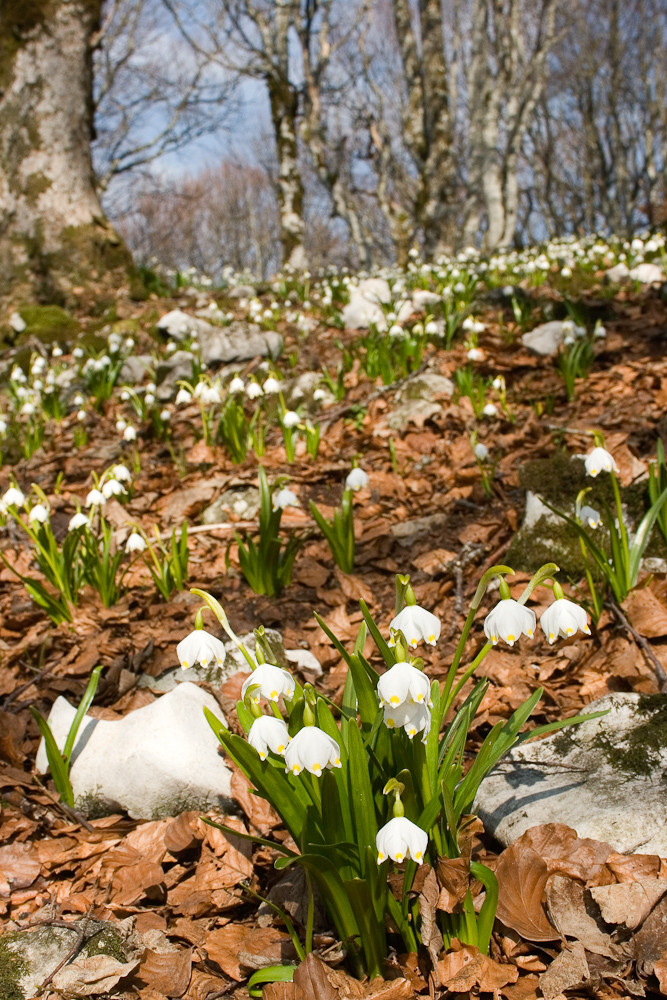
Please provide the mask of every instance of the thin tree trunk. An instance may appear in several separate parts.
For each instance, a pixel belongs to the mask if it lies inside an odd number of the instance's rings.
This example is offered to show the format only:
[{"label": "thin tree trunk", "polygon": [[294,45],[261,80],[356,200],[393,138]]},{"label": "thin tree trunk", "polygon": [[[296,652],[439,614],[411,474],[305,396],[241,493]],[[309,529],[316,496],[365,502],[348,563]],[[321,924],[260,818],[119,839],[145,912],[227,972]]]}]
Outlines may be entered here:
[{"label": "thin tree trunk", "polygon": [[272,118],[276,140],[278,164],[277,190],[284,264],[298,271],[304,270],[308,265],[304,243],[304,233],[303,204],[304,192],[298,157],[297,129],[298,95],[295,89],[282,77],[273,76],[268,79],[269,94]]},{"label": "thin tree trunk", "polygon": [[118,267],[126,276],[132,265],[128,251],[105,218],[95,189],[90,147],[92,132],[92,49],[99,24],[101,0],[35,0],[31,3],[1,1],[0,10],[0,278],[8,286],[23,282],[40,297],[63,297],[72,280],[80,283],[102,271]]}]

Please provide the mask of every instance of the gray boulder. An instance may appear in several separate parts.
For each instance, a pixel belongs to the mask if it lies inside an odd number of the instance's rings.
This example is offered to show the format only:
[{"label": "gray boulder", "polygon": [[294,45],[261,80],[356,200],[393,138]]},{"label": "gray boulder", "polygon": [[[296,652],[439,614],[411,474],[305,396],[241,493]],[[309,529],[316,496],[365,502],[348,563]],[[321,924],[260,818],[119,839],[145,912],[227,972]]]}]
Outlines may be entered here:
[{"label": "gray boulder", "polygon": [[451,399],[454,392],[454,386],[450,379],[436,372],[425,372],[410,376],[395,395],[395,406],[388,418],[387,422],[389,427],[396,430],[404,430],[411,422],[421,427],[425,421],[442,410],[439,400]]},{"label": "gray boulder", "polygon": [[509,845],[532,826],[557,822],[564,823],[575,829],[579,837],[604,841],[620,852],[667,855],[667,695],[641,695],[633,693],[607,695],[587,707],[587,712],[608,712],[604,716],[561,731],[547,738],[526,745],[511,752],[482,783],[476,801],[476,808],[487,830],[505,845]]},{"label": "gray boulder", "polygon": [[561,320],[554,320],[540,325],[522,336],[522,343],[530,351],[541,356],[552,356],[556,355],[564,339]]},{"label": "gray boulder", "polygon": [[232,362],[249,360],[258,356],[276,358],[284,347],[282,337],[275,331],[263,330],[257,325],[238,320],[233,322],[227,327],[218,327],[206,324],[207,329],[201,331],[198,338],[201,346],[201,358],[207,364],[224,364]]},{"label": "gray boulder", "polygon": [[243,520],[249,520],[257,517],[260,505],[260,497],[259,488],[252,486],[242,486],[228,489],[202,512],[201,519],[202,524],[216,524],[228,521],[231,512]]},{"label": "gray boulder", "polygon": [[[125,810],[133,819],[156,819],[190,810],[231,807],[231,773],[218,753],[218,741],[204,717],[202,708],[206,707],[224,722],[217,700],[194,684],[185,682],[151,704],[130,713],[122,719],[110,721],[85,716],[75,743],[70,774],[77,809],[85,814],[97,816]],[[59,697],[54,704],[48,720],[58,746],[63,747],[76,710],[65,698]],[[36,757],[36,772],[45,773],[49,768],[43,739]]]},{"label": "gray boulder", "polygon": [[156,324],[159,331],[179,342],[193,336],[197,337],[208,329],[210,324],[205,321],[192,316],[176,308],[160,318]]},{"label": "gray boulder", "polygon": [[125,359],[119,374],[119,383],[134,385],[141,382],[153,364],[153,358],[149,355],[131,355]]},{"label": "gray boulder", "polygon": [[171,401],[179,391],[179,380],[191,381],[193,373],[194,354],[188,351],[180,350],[159,363],[156,370],[156,382],[157,386],[156,395],[161,402]]}]

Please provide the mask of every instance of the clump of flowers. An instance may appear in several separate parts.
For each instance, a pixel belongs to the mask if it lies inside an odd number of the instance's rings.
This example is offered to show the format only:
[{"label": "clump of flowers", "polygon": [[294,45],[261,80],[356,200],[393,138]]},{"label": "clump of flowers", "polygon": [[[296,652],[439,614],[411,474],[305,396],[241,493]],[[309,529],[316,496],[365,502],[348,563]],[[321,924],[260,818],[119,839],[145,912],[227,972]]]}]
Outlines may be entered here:
[{"label": "clump of flowers", "polygon": [[[304,870],[308,883],[315,882],[356,975],[381,975],[389,946],[416,953],[419,949],[421,925],[418,912],[409,909],[410,891],[418,866],[429,863],[436,872],[439,857],[459,858],[459,834],[464,818],[472,812],[479,783],[510,748],[564,723],[520,732],[542,694],[539,689],[503,724],[498,724],[487,736],[470,768],[464,773],[463,761],[470,723],[483,700],[489,681],[478,680],[461,707],[455,708],[463,687],[495,643],[534,636],[536,616],[525,604],[537,586],[550,586],[557,600],[542,615],[542,628],[549,642],[588,629],[585,612],[566,598],[553,578],[559,567],[543,566],[516,600],[511,597],[505,577],[513,572],[508,566],[494,566],[482,576],[443,687],[428,677],[423,659],[415,651],[437,644],[441,628],[439,617],[417,604],[408,576],[396,577],[397,611],[384,631],[361,600],[362,623],[352,651],[348,650],[319,615],[315,618],[348,666],[343,702],[339,707],[309,685],[302,684],[278,663],[261,627],[255,630],[255,655],[237,638],[220,603],[205,591],[193,590],[203,599],[195,630],[177,648],[182,666],[203,655],[207,663],[221,644],[201,628],[202,611],[209,608],[244,656],[249,669],[236,710],[246,738],[234,734],[206,708],[205,715],[229,756],[279,814],[298,848],[298,854],[277,841],[278,870],[298,863]],[[463,863],[470,884],[479,879],[487,893],[478,913],[469,887],[462,913],[436,913],[446,947],[454,938],[487,951],[498,897],[494,872],[469,859]],[[493,579],[500,581],[500,600],[483,622],[488,642],[466,667],[460,666],[467,640],[486,590]],[[398,865],[403,874],[403,904],[389,891],[388,878]],[[385,668],[380,672],[363,654],[370,634]],[[297,951],[304,950],[292,927]],[[306,935],[306,952],[312,948],[312,939]]]}]

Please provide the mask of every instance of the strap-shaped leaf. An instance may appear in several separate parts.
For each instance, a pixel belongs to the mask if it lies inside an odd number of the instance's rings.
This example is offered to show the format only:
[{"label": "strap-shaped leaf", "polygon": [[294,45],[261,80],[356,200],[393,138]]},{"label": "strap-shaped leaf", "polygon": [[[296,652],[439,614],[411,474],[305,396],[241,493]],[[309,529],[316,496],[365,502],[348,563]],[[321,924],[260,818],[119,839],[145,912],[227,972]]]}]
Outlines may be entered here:
[{"label": "strap-shaped leaf", "polygon": [[368,881],[364,879],[352,879],[345,882],[345,888],[360,930],[368,974],[372,978],[382,975],[386,952],[386,936],[384,924],[384,919],[378,920],[373,903],[373,899]]},{"label": "strap-shaped leaf", "polygon": [[493,929],[498,901],[499,888],[497,879],[494,872],[479,862],[471,862],[470,867],[471,874],[482,882],[486,890],[485,900],[477,917],[477,946],[482,954],[487,954]]},{"label": "strap-shaped leaf", "polygon": [[94,698],[103,666],[98,666],[93,670],[87,686],[72,723],[69,730],[63,750],[63,758],[67,768],[69,765],[74,745],[79,729],[84,717]]},{"label": "strap-shaped leaf", "polygon": [[350,721],[348,725],[349,753],[349,768],[352,815],[356,830],[356,839],[362,859],[362,865],[365,864],[364,855],[367,845],[374,849],[378,829],[373,798],[373,790],[369,773],[368,760],[361,735],[356,724]]},{"label": "strap-shaped leaf", "polygon": [[365,601],[360,598],[359,606],[370,633],[379,651],[388,667],[394,666],[396,658],[388,644],[380,632],[371,614]]},{"label": "strap-shaped leaf", "polygon": [[31,706],[30,711],[37,724],[44,739],[49,769],[55,785],[63,801],[72,808],[74,804],[73,792],[69,776],[69,770],[58,747],[48,722],[35,707]]}]

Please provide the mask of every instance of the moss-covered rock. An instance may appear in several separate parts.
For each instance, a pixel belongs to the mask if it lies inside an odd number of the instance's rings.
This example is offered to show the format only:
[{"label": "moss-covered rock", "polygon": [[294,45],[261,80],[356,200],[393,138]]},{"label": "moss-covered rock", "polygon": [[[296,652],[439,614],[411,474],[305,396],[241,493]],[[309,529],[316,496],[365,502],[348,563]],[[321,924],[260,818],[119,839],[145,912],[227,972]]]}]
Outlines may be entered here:
[{"label": "moss-covered rock", "polygon": [[30,305],[19,308],[19,314],[26,324],[26,328],[19,336],[19,343],[24,343],[33,337],[45,343],[50,344],[57,342],[68,342],[80,331],[80,324],[71,314],[64,309],[56,305]]},{"label": "moss-covered rock", "polygon": [[[508,551],[507,562],[516,570],[533,572],[546,562],[555,562],[560,566],[563,577],[579,580],[583,575],[586,564],[576,531],[539,501],[544,501],[571,517],[574,517],[577,494],[586,487],[590,489],[584,502],[603,513],[605,505],[614,510],[614,495],[610,476],[603,474],[594,479],[586,475],[583,459],[558,451],[551,458],[535,460],[524,465],[520,471],[520,482],[527,492],[526,516]],[[647,485],[644,481],[620,489],[626,523],[631,531],[637,527],[648,507]],[[667,543],[656,525],[652,533],[646,552],[647,556],[661,559],[667,557]],[[609,533],[601,527],[594,531],[594,542],[610,555]]]}]

